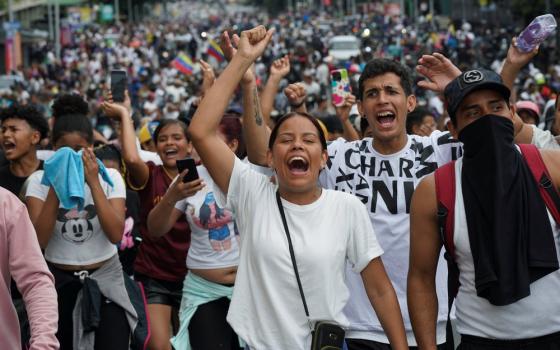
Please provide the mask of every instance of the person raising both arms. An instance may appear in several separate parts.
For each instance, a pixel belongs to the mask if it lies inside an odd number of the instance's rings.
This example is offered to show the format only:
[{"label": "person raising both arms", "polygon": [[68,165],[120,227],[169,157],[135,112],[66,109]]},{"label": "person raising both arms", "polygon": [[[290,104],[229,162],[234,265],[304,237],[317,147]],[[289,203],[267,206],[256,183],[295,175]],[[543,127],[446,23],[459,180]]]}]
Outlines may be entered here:
[{"label": "person raising both arms", "polygon": [[[349,325],[342,312],[350,294],[344,282],[346,259],[351,262],[355,271],[361,275],[372,305],[379,316],[394,349],[407,349],[407,343],[397,300],[380,258],[382,251],[375,237],[365,208],[355,197],[339,192],[321,189],[317,184],[319,173],[327,163],[326,142],[323,132],[314,118],[306,114],[292,113],[285,115],[272,130],[267,155],[269,167],[275,170],[277,186],[270,182],[268,177],[255,172],[237,158],[216,132],[227,103],[244,73],[266,48],[273,31],[260,26],[241,33],[238,50],[225,70],[204,97],[190,125],[189,132],[194,145],[218,188],[217,202],[233,209],[241,234],[240,262],[228,317],[228,321],[239,336],[246,341],[250,349],[309,349],[311,342],[311,327],[317,321],[328,321],[344,327]],[[307,302],[309,318],[306,317],[292,261],[287,236],[291,238],[303,293]],[[281,214],[284,210],[286,218],[284,226]]]}]

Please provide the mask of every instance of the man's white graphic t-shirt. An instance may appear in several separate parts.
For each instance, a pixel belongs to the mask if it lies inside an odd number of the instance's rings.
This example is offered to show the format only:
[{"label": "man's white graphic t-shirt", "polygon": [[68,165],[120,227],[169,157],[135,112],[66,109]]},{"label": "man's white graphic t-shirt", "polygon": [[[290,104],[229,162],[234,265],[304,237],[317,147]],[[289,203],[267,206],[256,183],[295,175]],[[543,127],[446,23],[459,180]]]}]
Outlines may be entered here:
[{"label": "man's white graphic t-shirt", "polygon": [[[440,166],[460,156],[462,151],[460,143],[452,138],[449,133],[436,131],[427,138],[409,134],[406,146],[399,152],[389,155],[380,154],[374,150],[371,138],[350,142],[339,139],[328,145],[329,160],[320,177],[321,185],[327,188],[352,193],[364,203],[368,211],[379,242],[385,253],[382,258],[386,271],[394,286],[402,312],[409,345],[416,346],[408,312],[406,293],[410,243],[409,217],[412,194],[422,178],[436,170]],[[372,340],[389,344],[389,342],[373,309],[370,305],[360,275],[347,269],[347,281],[351,294],[345,313],[350,322],[350,329],[345,336],[349,338]],[[438,344],[445,342],[445,324],[447,317],[447,268],[445,260],[441,257],[437,268],[436,283],[439,303],[438,314],[437,337]]]}]

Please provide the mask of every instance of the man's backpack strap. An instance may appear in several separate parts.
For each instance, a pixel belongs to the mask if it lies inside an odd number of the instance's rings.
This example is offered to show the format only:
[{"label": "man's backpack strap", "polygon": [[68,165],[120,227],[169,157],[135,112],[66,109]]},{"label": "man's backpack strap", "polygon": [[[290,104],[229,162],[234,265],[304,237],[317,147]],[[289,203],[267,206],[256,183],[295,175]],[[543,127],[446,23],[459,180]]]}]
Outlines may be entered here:
[{"label": "man's backpack strap", "polygon": [[454,344],[453,333],[450,319],[450,315],[453,302],[458,292],[459,284],[459,270],[455,260],[455,250],[453,238],[454,234],[454,224],[455,214],[454,216],[456,184],[455,181],[455,162],[453,161],[437,169],[434,174],[438,207],[438,222],[440,237],[446,250],[444,256],[447,262],[448,270],[448,280],[447,284],[448,290],[448,311],[446,329],[446,349],[455,349]]},{"label": "man's backpack strap", "polygon": [[535,145],[529,144],[520,144],[518,145],[525,160],[533,176],[539,185],[539,191],[547,207],[557,224],[560,224],[560,196],[553,184],[549,173],[538,149]]},{"label": "man's backpack strap", "polygon": [[450,162],[439,168],[435,171],[434,175],[438,205],[438,220],[440,236],[447,253],[449,253],[453,260],[455,251],[453,238],[454,224],[455,191],[455,162]]}]

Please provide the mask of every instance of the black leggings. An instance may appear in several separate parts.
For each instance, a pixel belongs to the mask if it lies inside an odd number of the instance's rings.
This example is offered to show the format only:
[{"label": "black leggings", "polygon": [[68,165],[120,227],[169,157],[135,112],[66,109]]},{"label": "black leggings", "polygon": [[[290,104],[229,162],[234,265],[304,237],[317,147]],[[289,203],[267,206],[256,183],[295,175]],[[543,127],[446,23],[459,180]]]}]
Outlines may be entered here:
[{"label": "black leggings", "polygon": [[[58,308],[59,314],[58,331],[56,335],[60,343],[60,350],[69,350],[73,349],[73,329],[74,325],[72,316],[78,293],[82,288],[82,284],[77,276],[72,272],[61,270],[51,265],[50,268],[55,278],[55,282],[58,295]],[[104,298],[102,302],[99,327],[95,331],[95,350],[103,350],[107,349],[116,350],[128,350],[130,341],[130,329],[125,312],[122,308]]]},{"label": "black leggings", "polygon": [[191,346],[193,350],[205,350],[209,349],[232,350],[239,350],[239,339],[231,327],[226,321],[226,317],[230,303],[229,299],[224,297],[208,303],[199,306],[192,318],[189,325],[189,337]]}]

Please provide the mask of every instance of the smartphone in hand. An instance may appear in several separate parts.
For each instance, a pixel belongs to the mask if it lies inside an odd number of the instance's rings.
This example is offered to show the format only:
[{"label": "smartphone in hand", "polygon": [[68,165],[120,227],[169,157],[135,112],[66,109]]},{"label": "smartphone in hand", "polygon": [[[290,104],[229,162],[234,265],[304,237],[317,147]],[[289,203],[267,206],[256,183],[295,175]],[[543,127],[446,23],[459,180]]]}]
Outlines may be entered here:
[{"label": "smartphone in hand", "polygon": [[112,70],[110,75],[111,87],[111,91],[114,102],[124,102],[125,98],[125,92],[127,85],[127,75],[126,71],[122,70]]},{"label": "smartphone in hand", "polygon": [[197,170],[195,160],[192,158],[188,157],[184,159],[180,159],[176,161],[176,165],[179,173],[181,173],[186,169],[188,169],[188,173],[184,176],[182,180],[184,183],[191,182],[199,178],[199,176]]},{"label": "smartphone in hand", "polygon": [[347,95],[351,94],[351,90],[349,78],[348,73],[346,69],[340,69],[331,71],[331,91],[333,104],[336,106],[343,106],[344,102]]}]

